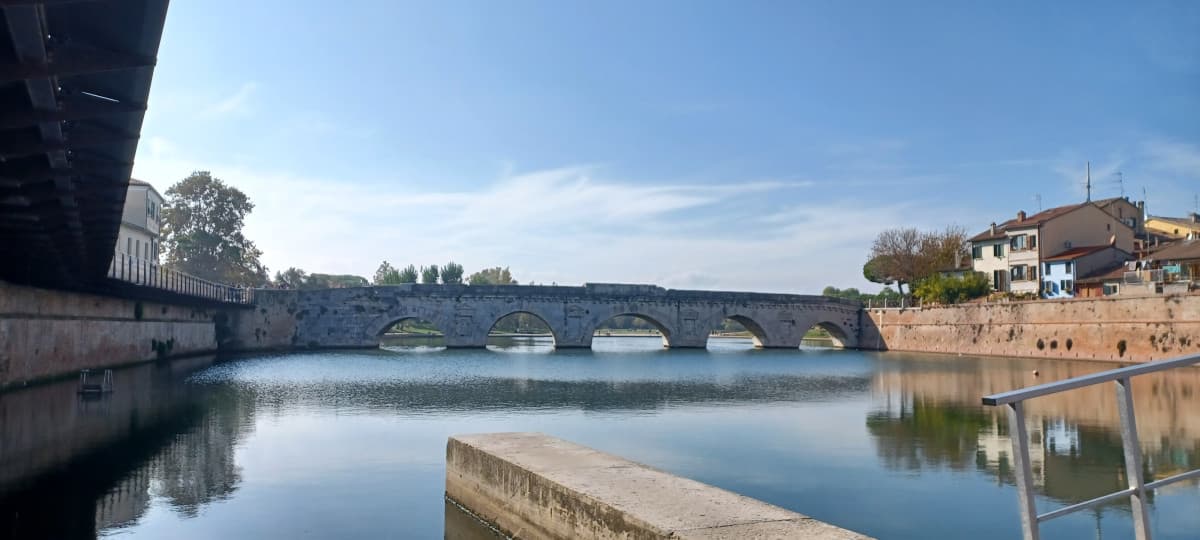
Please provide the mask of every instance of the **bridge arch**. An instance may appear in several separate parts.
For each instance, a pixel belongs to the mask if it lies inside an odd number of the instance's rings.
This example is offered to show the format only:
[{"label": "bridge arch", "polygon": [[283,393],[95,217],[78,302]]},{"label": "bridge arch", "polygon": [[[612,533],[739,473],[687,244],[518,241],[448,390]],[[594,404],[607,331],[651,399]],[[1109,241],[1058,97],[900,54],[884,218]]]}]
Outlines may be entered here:
[{"label": "bridge arch", "polygon": [[712,333],[723,327],[725,320],[730,320],[735,322],[742,326],[750,335],[755,348],[762,348],[771,346],[771,339],[763,325],[750,316],[738,313],[739,314],[723,314],[715,318],[715,321],[710,325],[709,336],[711,339]]},{"label": "bridge arch", "polygon": [[368,338],[378,344],[385,333],[390,329],[402,322],[415,320],[428,322],[441,333],[443,337],[448,338],[453,327],[440,312],[427,310],[403,310],[399,312],[385,313],[372,318],[363,330]]},{"label": "bridge arch", "polygon": [[597,323],[591,330],[592,336],[597,332],[604,332],[600,327],[611,321],[619,317],[633,317],[645,321],[655,328],[661,336],[664,348],[669,348],[673,346],[673,330],[668,324],[664,323],[665,317],[656,317],[640,310],[631,310],[627,311],[621,311],[600,319]]},{"label": "bridge arch", "polygon": [[819,329],[828,334],[832,348],[857,348],[857,342],[854,335],[840,324],[834,321],[822,320],[815,323],[803,329],[805,336],[810,330]]},{"label": "bridge arch", "polygon": [[494,317],[491,324],[487,330],[487,334],[491,336],[491,333],[502,320],[514,315],[528,315],[534,317],[539,321],[547,328],[556,347],[563,341],[560,338],[561,332],[550,322],[552,319],[532,309],[512,309],[514,310],[503,311],[497,316]]}]

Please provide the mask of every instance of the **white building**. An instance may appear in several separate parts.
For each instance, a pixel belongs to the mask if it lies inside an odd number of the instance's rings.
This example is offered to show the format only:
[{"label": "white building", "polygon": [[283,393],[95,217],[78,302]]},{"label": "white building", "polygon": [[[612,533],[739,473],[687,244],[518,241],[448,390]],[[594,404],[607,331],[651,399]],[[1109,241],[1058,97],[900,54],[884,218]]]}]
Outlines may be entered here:
[{"label": "white building", "polygon": [[146,260],[158,263],[160,250],[160,236],[161,212],[164,199],[151,184],[131,178],[127,192],[117,244],[114,248],[119,260],[121,254],[139,260]]}]

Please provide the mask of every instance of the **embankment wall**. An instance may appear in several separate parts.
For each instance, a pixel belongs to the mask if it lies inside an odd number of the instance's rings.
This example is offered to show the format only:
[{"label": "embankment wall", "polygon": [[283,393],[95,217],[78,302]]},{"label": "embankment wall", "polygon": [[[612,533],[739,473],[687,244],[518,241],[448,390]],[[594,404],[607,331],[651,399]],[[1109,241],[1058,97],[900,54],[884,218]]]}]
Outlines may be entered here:
[{"label": "embankment wall", "polygon": [[1200,352],[1200,294],[1130,298],[1112,297],[1087,299],[978,304],[918,309],[871,309],[864,312],[860,346],[869,349],[1008,356],[1105,360],[1124,362],[1142,362]]},{"label": "embankment wall", "polygon": [[0,282],[0,389],[12,387],[74,373],[80,370],[111,367],[166,357],[174,357],[217,352],[217,338],[213,310],[30,287]]}]

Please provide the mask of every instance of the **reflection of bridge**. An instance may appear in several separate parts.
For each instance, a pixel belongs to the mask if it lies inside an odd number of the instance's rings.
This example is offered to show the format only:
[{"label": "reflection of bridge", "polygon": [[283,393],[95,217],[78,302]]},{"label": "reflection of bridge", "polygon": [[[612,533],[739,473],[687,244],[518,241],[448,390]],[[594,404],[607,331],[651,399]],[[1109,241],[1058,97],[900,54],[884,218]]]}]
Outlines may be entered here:
[{"label": "reflection of bridge", "polygon": [[381,333],[406,318],[430,321],[444,333],[448,347],[485,347],[489,331],[499,319],[515,313],[527,313],[540,319],[549,327],[558,348],[588,348],[597,327],[616,316],[638,316],[660,330],[666,347],[705,348],[709,334],[727,318],[739,322],[753,335],[756,346],[767,348],[798,348],[806,331],[815,326],[828,330],[838,346],[856,347],[860,335],[861,304],[823,296],[671,290],[649,285],[591,284],[580,287],[550,286],[517,286],[413,285],[317,290],[255,291],[255,309],[235,314],[227,345],[236,349],[352,347],[377,347]]}]

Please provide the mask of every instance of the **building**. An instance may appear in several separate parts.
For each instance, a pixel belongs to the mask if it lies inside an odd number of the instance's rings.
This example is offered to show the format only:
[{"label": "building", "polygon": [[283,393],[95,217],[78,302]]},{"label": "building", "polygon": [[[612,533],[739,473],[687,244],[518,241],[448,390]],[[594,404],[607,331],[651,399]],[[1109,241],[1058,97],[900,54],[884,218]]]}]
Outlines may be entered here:
[{"label": "building", "polygon": [[1087,274],[1077,272],[1078,277],[1075,282],[1075,297],[1081,298],[1111,296],[1121,294],[1128,294],[1132,292],[1143,292],[1148,288],[1140,284],[1125,284],[1125,274],[1133,269],[1134,263],[1129,262],[1095,270]]},{"label": "building", "polygon": [[1144,201],[1131,202],[1127,197],[1116,197],[1094,201],[1096,205],[1106,212],[1132,228],[1137,239],[1145,238],[1146,228],[1144,210]]},{"label": "building", "polygon": [[[973,269],[990,277],[993,290],[1019,294],[1038,295],[1042,289],[1041,269],[1044,258],[1081,246],[1111,246],[1128,254],[1134,250],[1134,230],[1130,223],[1102,209],[1096,203],[1086,202],[1053,208],[1029,216],[1022,210],[1015,217],[998,225],[994,223],[985,231],[969,239],[971,245]],[[1123,204],[1111,200],[1110,208],[1124,208]]]},{"label": "building", "polygon": [[131,178],[127,191],[117,243],[115,251],[119,259],[122,255],[139,260],[157,261],[161,250],[160,243],[161,212],[164,198],[149,183]]},{"label": "building", "polygon": [[1154,263],[1162,270],[1164,282],[1190,282],[1194,284],[1200,282],[1200,237],[1194,237],[1190,239],[1181,240],[1154,252]]},{"label": "building", "polygon": [[1200,239],[1200,214],[1192,213],[1190,216],[1180,218],[1176,217],[1150,216],[1146,219],[1145,227],[1150,230],[1175,239]]},{"label": "building", "polygon": [[1077,296],[1078,278],[1094,276],[1098,271],[1112,271],[1119,266],[1123,271],[1125,262],[1133,258],[1131,254],[1108,245],[1074,247],[1043,259],[1042,268],[1041,297],[1046,298],[1071,298]]}]

